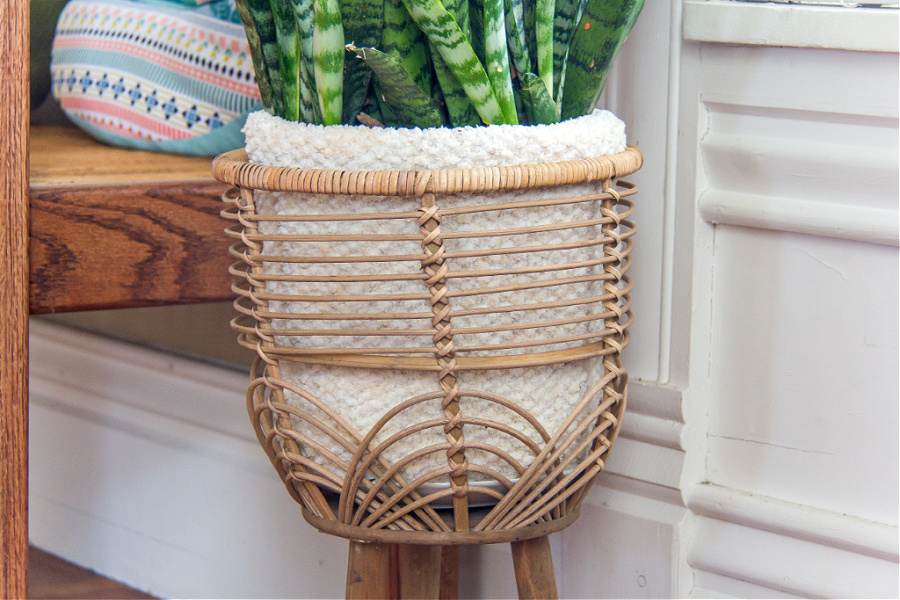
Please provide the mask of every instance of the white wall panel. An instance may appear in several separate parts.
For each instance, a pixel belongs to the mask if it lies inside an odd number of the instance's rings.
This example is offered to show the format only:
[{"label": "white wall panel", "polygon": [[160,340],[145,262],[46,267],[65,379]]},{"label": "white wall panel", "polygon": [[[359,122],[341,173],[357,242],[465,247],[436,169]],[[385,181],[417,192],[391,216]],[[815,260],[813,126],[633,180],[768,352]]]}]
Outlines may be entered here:
[{"label": "white wall panel", "polygon": [[[890,597],[897,594],[898,418],[898,186],[898,59],[891,53],[701,44],[687,54],[696,88],[695,103],[701,117],[694,144],[698,151],[696,209],[703,221],[696,230],[694,264],[708,270],[695,273],[693,301],[704,321],[694,323],[693,340],[707,355],[692,354],[692,379],[685,398],[698,405],[685,414],[703,414],[707,425],[699,430],[687,421],[685,448],[706,452],[701,485],[684,490],[688,509],[694,514],[685,531],[687,563],[695,573],[691,594],[697,597],[738,596]],[[686,19],[703,8],[691,2]]]},{"label": "white wall panel", "polygon": [[709,478],[712,482],[888,523],[897,524],[897,479],[883,474],[898,473],[897,398],[898,264],[896,247],[732,227],[717,228],[712,363]]}]

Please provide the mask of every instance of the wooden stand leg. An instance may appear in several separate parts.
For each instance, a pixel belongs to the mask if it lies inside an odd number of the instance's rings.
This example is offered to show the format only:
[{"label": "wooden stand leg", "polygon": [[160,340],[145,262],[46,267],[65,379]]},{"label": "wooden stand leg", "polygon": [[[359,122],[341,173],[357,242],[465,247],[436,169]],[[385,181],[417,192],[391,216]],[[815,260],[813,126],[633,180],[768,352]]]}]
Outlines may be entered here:
[{"label": "wooden stand leg", "polygon": [[399,580],[400,598],[406,600],[410,599],[423,600],[439,600],[441,588],[441,546],[401,545],[399,553]]},{"label": "wooden stand leg", "polygon": [[390,597],[390,545],[377,543],[366,543],[351,541],[349,547],[349,553],[346,590],[346,599],[351,600],[383,600]]},{"label": "wooden stand leg", "polygon": [[554,600],[558,599],[555,577],[548,536],[543,536],[537,538],[511,543],[512,552],[516,581],[520,600],[542,600],[547,599]]},{"label": "wooden stand leg", "polygon": [[457,600],[459,592],[459,546],[441,546],[440,592],[440,600]]}]

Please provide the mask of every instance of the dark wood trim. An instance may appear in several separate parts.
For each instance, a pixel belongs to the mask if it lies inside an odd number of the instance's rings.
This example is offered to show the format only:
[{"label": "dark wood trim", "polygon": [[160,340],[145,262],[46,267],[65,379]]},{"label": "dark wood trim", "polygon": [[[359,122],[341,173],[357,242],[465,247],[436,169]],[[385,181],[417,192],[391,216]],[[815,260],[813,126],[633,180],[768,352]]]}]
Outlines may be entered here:
[{"label": "dark wood trim", "polygon": [[28,261],[27,247],[28,225],[28,151],[29,83],[29,1],[11,0],[4,3],[0,43],[0,166],[0,555],[0,595],[7,598],[22,598],[26,596],[28,533],[27,527],[28,473]]},{"label": "dark wood trim", "polygon": [[219,216],[222,207],[221,196],[227,186],[212,182],[146,184],[110,187],[40,187],[31,189],[31,222],[29,246],[32,266],[30,277],[30,313],[35,314],[84,310],[221,301],[233,299],[228,265],[234,261],[228,253],[229,240],[223,232],[227,222]]}]

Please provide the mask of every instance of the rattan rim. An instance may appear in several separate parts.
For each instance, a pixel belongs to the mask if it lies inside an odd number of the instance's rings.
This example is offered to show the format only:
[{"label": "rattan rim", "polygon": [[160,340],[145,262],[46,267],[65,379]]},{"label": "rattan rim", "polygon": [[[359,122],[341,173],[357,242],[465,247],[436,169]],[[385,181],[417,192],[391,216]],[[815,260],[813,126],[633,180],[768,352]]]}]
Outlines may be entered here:
[{"label": "rattan rim", "polygon": [[218,156],[212,163],[212,174],[217,180],[244,188],[274,191],[356,195],[399,196],[421,195],[425,193],[447,194],[496,191],[590,183],[618,178],[636,172],[643,164],[642,154],[636,147],[630,146],[618,154],[573,161],[565,161],[516,166],[446,170],[396,170],[374,171],[330,170],[266,166],[249,162],[246,151],[239,149]]},{"label": "rattan rim", "polygon": [[517,542],[544,536],[561,531],[575,522],[579,516],[581,507],[579,503],[570,513],[558,518],[522,527],[485,531],[450,531],[444,532],[377,529],[346,524],[336,520],[319,517],[302,505],[301,510],[304,519],[311,525],[323,533],[358,541],[397,544],[430,545],[482,545]]}]

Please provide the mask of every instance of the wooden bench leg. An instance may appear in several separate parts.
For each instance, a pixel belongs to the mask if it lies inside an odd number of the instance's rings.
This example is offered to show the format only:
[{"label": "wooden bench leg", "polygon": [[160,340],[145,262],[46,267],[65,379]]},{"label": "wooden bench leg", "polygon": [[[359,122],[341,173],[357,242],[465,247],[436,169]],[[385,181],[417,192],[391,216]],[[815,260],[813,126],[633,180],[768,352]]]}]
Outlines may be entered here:
[{"label": "wooden bench leg", "polygon": [[389,544],[356,542],[352,540],[349,545],[349,552],[346,591],[346,599],[351,600],[384,600],[396,594],[391,594],[390,577],[390,560],[391,548]]},{"label": "wooden bench leg", "polygon": [[520,600],[558,600],[558,595],[548,536],[543,536],[537,538],[511,543],[513,561],[518,592]]}]

